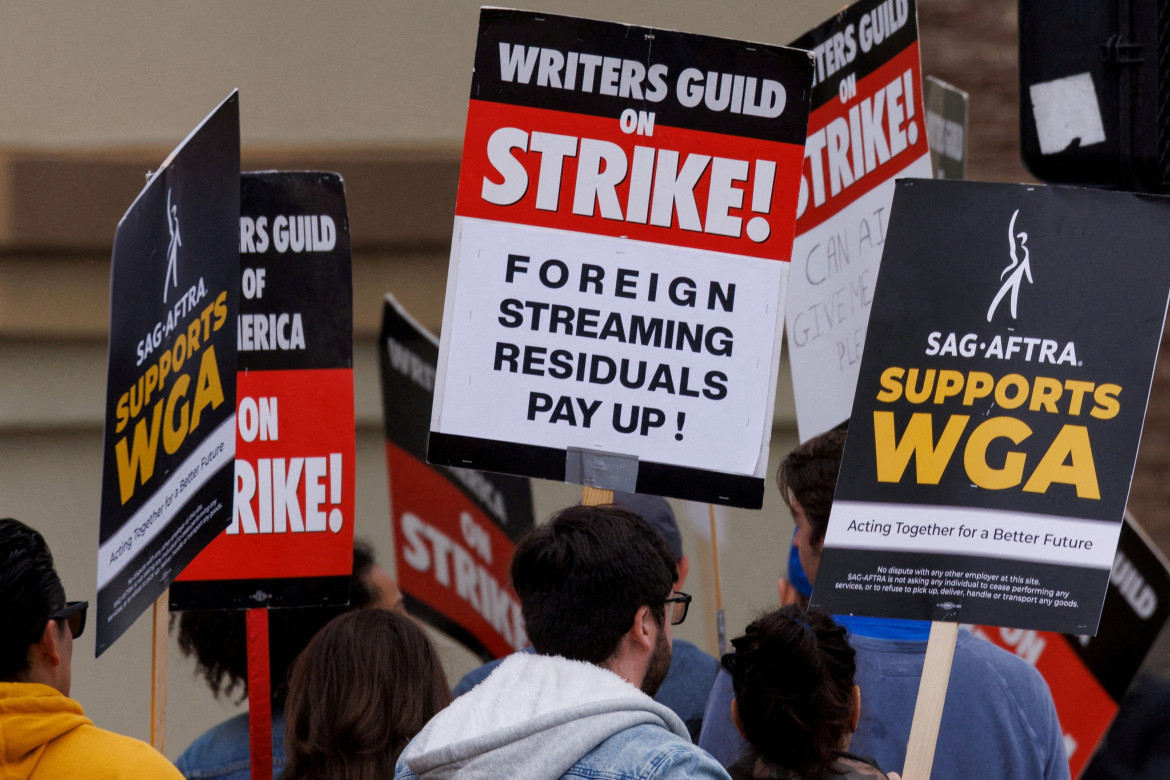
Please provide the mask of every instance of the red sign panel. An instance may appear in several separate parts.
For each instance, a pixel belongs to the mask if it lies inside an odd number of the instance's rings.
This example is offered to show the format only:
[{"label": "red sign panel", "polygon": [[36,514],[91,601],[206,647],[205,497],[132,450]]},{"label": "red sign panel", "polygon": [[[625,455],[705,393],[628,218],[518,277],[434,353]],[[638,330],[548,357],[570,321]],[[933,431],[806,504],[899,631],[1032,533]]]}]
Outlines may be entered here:
[{"label": "red sign panel", "polygon": [[528,479],[464,469],[427,466],[425,456],[438,346],[433,336],[414,322],[388,294],[384,305],[381,338],[381,369],[391,510],[397,577],[409,610],[487,659],[505,655],[528,644],[518,602],[510,586],[509,568],[515,540],[533,526],[531,491]]},{"label": "red sign panel", "polygon": [[400,588],[469,633],[495,658],[525,647],[527,643],[519,603],[510,586],[509,569],[514,543],[456,486],[441,473],[387,441],[387,458],[392,487],[396,565]]},{"label": "red sign panel", "polygon": [[323,369],[299,371],[257,371],[238,375],[238,415],[235,511],[231,525],[184,572],[180,580],[216,580],[348,576],[351,565],[355,497],[352,369]]},{"label": "red sign panel", "polygon": [[801,145],[655,124],[646,135],[626,131],[627,125],[606,117],[474,100],[470,101],[456,215],[654,242],[765,259],[789,259],[798,196],[788,177],[776,173],[799,168],[804,152]]},{"label": "red sign panel", "polygon": [[352,355],[352,289],[350,248],[343,181],[335,173],[246,173],[242,178],[240,229],[241,301],[237,345],[239,353],[236,428],[235,500],[231,523],[184,571],[170,591],[172,610],[307,606],[348,603],[352,559],[355,500],[355,445]]}]

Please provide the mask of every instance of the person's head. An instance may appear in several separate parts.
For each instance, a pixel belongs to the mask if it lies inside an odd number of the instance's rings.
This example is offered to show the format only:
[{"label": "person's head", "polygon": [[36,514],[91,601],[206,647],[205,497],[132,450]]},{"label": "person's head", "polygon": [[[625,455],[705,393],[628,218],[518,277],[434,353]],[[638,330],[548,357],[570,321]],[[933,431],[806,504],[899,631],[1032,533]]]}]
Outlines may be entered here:
[{"label": "person's head", "polygon": [[[269,648],[272,701],[277,704],[284,702],[288,672],[296,657],[320,629],[337,616],[351,610],[370,607],[389,608],[396,602],[401,610],[401,596],[396,586],[388,593],[385,583],[379,584],[383,577],[393,584],[393,580],[374,562],[372,550],[366,543],[355,542],[349,606],[306,607],[271,610],[269,622]],[[247,694],[246,614],[241,610],[193,610],[183,612],[179,620],[179,645],[184,654],[195,657],[197,674],[202,675],[215,696],[239,694],[241,701]]]},{"label": "person's head", "polygon": [[437,653],[419,626],[408,616],[381,609],[353,611],[334,619],[312,639],[291,670],[286,708],[286,768],[281,780],[363,780],[393,776],[395,764],[405,746],[437,712],[450,703],[450,693]]},{"label": "person's head", "polygon": [[846,430],[837,428],[815,437],[801,444],[785,457],[778,468],[776,478],[782,498],[790,510],[797,527],[794,541],[799,551],[800,562],[809,581],[815,582],[846,438]]},{"label": "person's head", "polygon": [[536,652],[588,662],[612,670],[652,695],[670,664],[670,621],[666,619],[666,600],[672,596],[678,574],[673,555],[662,536],[636,514],[612,505],[604,506],[575,506],[561,510],[546,524],[535,527],[518,542],[511,564],[512,582],[518,596],[529,637]]},{"label": "person's head", "polygon": [[673,555],[678,572],[678,576],[674,586],[676,590],[682,590],[689,570],[689,560],[684,553],[681,536],[675,515],[669,503],[662,497],[653,495],[615,491],[613,498],[614,505],[633,512],[638,515],[662,535]]},{"label": "person's head", "polygon": [[860,693],[854,682],[855,654],[847,640],[846,631],[824,612],[787,606],[761,617],[748,626],[744,635],[732,640],[734,652],[723,656],[723,665],[731,674],[735,698],[732,707],[733,719],[743,735],[767,762],[794,772],[801,778],[819,778],[840,751],[846,750],[860,714]]},{"label": "person's head", "polygon": [[0,519],[0,627],[0,682],[36,682],[48,685],[68,696],[71,685],[72,640],[81,634],[84,625],[86,602],[67,606],[64,591],[47,544],[39,532],[13,518]]}]

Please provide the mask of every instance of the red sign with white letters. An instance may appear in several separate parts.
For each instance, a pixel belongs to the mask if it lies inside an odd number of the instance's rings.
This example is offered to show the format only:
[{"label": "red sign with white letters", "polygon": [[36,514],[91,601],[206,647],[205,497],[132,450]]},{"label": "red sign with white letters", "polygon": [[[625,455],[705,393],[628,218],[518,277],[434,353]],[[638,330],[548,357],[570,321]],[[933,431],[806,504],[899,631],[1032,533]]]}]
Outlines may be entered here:
[{"label": "red sign with white letters", "polygon": [[427,415],[430,411],[438,347],[433,336],[414,322],[388,294],[384,303],[380,355],[391,513],[398,582],[410,612],[452,636],[486,660],[512,653],[528,644],[518,601],[510,586],[509,568],[516,539],[533,525],[530,481],[510,476],[426,465],[424,458],[428,434]]},{"label": "red sign with white letters", "polygon": [[428,462],[748,507],[761,506],[779,354],[780,322],[794,230],[811,90],[812,58],[797,49],[547,14],[489,8],[481,11],[458,197]]},{"label": "red sign with white letters", "polygon": [[798,190],[782,186],[776,170],[794,170],[801,165],[804,150],[796,144],[654,124],[652,137],[625,132],[620,123],[608,118],[474,100],[470,101],[457,208],[457,215],[634,239],[775,260],[786,260],[792,241]]},{"label": "red sign with white letters", "polygon": [[245,173],[242,178],[240,232],[241,301],[237,345],[239,358],[234,506],[231,523],[182,573],[169,592],[172,610],[307,606],[348,603],[355,509],[355,444],[352,354],[352,289],[350,248],[343,181],[334,173]]},{"label": "red sign with white letters", "polygon": [[238,375],[236,496],[232,523],[184,572],[180,580],[220,580],[347,576],[351,565],[355,492],[354,430],[341,421],[353,419],[353,382],[350,368],[289,371],[253,371]]},{"label": "red sign with white letters", "polygon": [[401,589],[435,612],[442,612],[447,623],[439,626],[461,639],[468,633],[492,657],[499,657],[523,648],[528,644],[518,601],[510,585],[509,569],[514,543],[454,484],[438,471],[387,441],[386,450],[392,490],[396,567]]},{"label": "red sign with white letters", "polygon": [[849,419],[885,239],[896,177],[931,177],[917,28],[917,0],[859,0],[791,44],[814,53],[815,77],[799,193],[785,329],[791,365],[799,436],[802,442]]}]

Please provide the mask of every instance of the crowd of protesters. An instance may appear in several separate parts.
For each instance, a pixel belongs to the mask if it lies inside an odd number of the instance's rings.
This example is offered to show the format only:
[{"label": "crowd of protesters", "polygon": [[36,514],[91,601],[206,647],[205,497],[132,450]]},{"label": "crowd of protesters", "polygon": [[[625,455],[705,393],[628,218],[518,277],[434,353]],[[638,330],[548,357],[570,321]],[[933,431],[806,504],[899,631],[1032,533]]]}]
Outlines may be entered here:
[{"label": "crowd of protesters", "polygon": [[[797,525],[793,541],[776,552],[790,559],[777,610],[761,615],[732,640],[733,651],[718,660],[672,634],[686,617],[691,597],[682,591],[690,567],[673,514],[662,498],[617,493],[613,505],[565,507],[518,541],[509,570],[532,647],[471,672],[450,691],[439,657],[423,630],[405,611],[396,585],[362,544],[355,549],[350,607],[278,610],[271,623],[273,771],[288,780],[380,778],[439,780],[446,778],[896,778],[903,767],[925,650],[928,623],[829,615],[806,606],[819,562],[846,434],[838,429],[803,443],[785,458],[776,475],[780,492]],[[68,601],[44,538],[16,519],[0,519],[0,778],[251,778],[247,714],[215,726],[188,746],[175,766],[144,743],[97,728],[70,696],[72,642],[85,628],[87,602]],[[965,631],[959,633],[932,769],[939,778],[1068,778],[1070,769],[1051,693],[1033,666]],[[216,697],[243,698],[248,687],[242,612],[188,612],[178,620],[179,641]]]}]

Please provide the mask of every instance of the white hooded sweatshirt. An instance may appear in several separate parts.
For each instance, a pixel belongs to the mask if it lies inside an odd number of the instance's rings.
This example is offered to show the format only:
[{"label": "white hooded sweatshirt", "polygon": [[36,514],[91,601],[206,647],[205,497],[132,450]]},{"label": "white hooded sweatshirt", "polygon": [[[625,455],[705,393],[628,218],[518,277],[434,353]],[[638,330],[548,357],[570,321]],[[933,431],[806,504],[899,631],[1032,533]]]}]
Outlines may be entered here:
[{"label": "white hooded sweatshirt", "polygon": [[713,757],[691,744],[686,728],[679,716],[615,674],[596,665],[552,656],[518,653],[506,658],[483,682],[435,716],[404,750],[395,773],[398,780],[452,780],[553,780],[567,775],[596,778],[728,778]]}]

